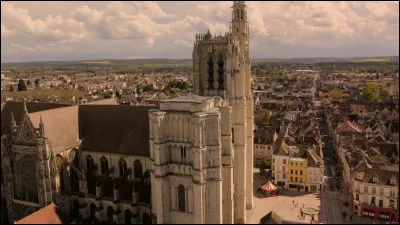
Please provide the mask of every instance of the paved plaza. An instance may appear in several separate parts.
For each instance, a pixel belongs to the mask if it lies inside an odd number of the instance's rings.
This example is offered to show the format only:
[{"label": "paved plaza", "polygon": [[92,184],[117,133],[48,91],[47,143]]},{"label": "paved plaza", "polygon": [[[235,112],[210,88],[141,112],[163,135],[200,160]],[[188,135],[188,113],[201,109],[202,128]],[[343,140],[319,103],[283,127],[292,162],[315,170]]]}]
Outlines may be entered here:
[{"label": "paved plaza", "polygon": [[[342,216],[340,200],[337,192],[332,192],[328,191],[320,193],[310,193],[282,190],[279,195],[275,197],[259,198],[254,195],[254,205],[253,210],[248,212],[248,223],[253,224],[259,224],[260,219],[272,211],[279,215],[284,221],[291,221],[295,223],[311,223],[311,217],[306,215],[304,220],[300,218],[300,211],[303,206],[314,208],[320,210],[319,215],[314,217],[317,223],[339,224],[344,222]],[[254,191],[266,181],[260,178],[259,173],[254,173]],[[297,206],[293,204],[294,200]]]}]

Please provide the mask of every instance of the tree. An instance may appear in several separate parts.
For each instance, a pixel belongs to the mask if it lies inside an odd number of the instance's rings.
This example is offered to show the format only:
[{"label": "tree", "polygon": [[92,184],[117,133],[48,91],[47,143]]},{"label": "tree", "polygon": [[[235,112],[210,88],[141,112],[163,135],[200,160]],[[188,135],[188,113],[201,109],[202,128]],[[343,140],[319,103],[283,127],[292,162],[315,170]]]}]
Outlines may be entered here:
[{"label": "tree", "polygon": [[39,84],[40,80],[38,78],[34,80],[35,86],[38,87],[39,87]]},{"label": "tree", "polygon": [[26,84],[29,85],[31,85],[31,81],[29,79]]},{"label": "tree", "polygon": [[10,92],[14,92],[14,88],[13,85],[10,85],[10,89],[9,90]]},{"label": "tree", "polygon": [[379,97],[379,86],[374,82],[370,82],[370,84],[369,82],[364,90],[363,89],[362,96],[363,98],[368,101],[378,101]]},{"label": "tree", "polygon": [[20,79],[17,86],[18,86],[18,91],[26,91],[27,89],[25,82],[21,79]]},{"label": "tree", "polygon": [[266,125],[270,125],[271,119],[271,112],[269,111],[265,114],[264,121],[265,126]]},{"label": "tree", "polygon": [[143,85],[139,84],[136,86],[136,93],[141,93],[142,89],[143,89]]},{"label": "tree", "polygon": [[116,91],[116,97],[119,99],[121,99],[121,95],[119,91]]},{"label": "tree", "polygon": [[389,97],[389,93],[387,89],[381,86],[380,85],[379,92],[379,99],[382,101],[384,101],[388,99]]},{"label": "tree", "polygon": [[78,88],[78,90],[83,91],[85,91],[85,88],[81,85],[79,85]]},{"label": "tree", "polygon": [[50,88],[54,88],[54,85],[52,84],[51,83]]},{"label": "tree", "polygon": [[154,89],[152,84],[148,84],[150,85],[145,85],[143,88],[143,92],[146,92],[153,91],[153,89]]}]

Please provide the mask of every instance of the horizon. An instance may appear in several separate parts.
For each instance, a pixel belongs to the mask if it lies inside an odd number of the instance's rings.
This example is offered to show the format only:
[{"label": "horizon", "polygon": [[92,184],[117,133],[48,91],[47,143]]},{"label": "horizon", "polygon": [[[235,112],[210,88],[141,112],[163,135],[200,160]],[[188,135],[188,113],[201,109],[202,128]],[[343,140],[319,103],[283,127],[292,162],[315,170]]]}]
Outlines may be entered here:
[{"label": "horizon", "polygon": [[[170,58],[142,58],[132,59],[104,58],[100,58],[98,59],[94,59],[72,60],[54,60],[32,61],[23,61],[5,62],[1,62],[1,64],[22,63],[30,63],[59,62],[86,62],[112,60],[192,60],[192,58],[180,58],[176,59]],[[270,59],[279,60],[302,59],[367,59],[380,58],[384,58],[399,57],[399,55],[390,55],[386,56],[364,56],[342,57],[297,57],[289,58],[291,57],[283,58],[268,58],[264,57],[258,58],[254,58],[250,57],[251,60],[272,60]]]},{"label": "horizon", "polygon": [[[231,19],[231,6],[234,2],[71,2],[2,2],[1,35],[1,63],[68,61],[77,61],[109,59],[121,60],[128,59],[191,59],[195,34],[209,31],[216,35],[229,31],[229,23]],[[399,25],[398,2],[258,2],[246,1],[251,35],[250,48],[250,56],[254,59],[332,58],[371,58],[377,55],[390,56],[397,56],[399,51]]]}]

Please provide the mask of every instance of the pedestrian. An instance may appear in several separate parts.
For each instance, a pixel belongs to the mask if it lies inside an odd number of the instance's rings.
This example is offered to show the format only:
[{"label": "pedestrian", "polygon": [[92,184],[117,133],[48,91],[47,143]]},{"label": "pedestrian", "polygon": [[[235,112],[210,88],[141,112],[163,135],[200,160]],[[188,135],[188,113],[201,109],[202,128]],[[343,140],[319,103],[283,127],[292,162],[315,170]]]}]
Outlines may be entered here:
[{"label": "pedestrian", "polygon": [[295,202],[293,199],[293,204],[294,206]]}]

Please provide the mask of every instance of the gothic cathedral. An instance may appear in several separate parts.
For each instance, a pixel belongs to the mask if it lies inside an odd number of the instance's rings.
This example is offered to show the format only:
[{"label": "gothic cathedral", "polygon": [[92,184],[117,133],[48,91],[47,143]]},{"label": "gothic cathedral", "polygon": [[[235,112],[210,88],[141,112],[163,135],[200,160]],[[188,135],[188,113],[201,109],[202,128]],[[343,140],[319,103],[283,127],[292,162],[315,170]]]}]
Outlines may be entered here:
[{"label": "gothic cathedral", "polygon": [[1,132],[2,158],[2,215],[7,215],[9,221],[17,221],[53,203],[62,211],[75,218],[75,223],[137,224],[166,223],[214,223],[221,224],[246,223],[246,210],[253,209],[253,100],[250,83],[249,30],[245,1],[234,1],[231,30],[223,35],[196,34],[193,53],[194,78],[193,83],[194,94],[159,101],[159,106],[119,106],[114,99],[79,105],[44,103],[7,102],[2,110]]},{"label": "gothic cathedral", "polygon": [[246,209],[252,209],[253,203],[253,175],[252,171],[253,159],[253,99],[251,91],[251,67],[249,53],[249,30],[245,1],[234,1],[232,15],[232,24],[231,31],[221,35],[212,35],[209,31],[205,34],[196,34],[193,53],[193,66],[194,72],[193,83],[194,95],[183,96],[164,101],[160,105],[160,110],[150,110],[150,154],[153,161],[152,188],[152,197],[153,213],[159,223],[246,223]]}]

